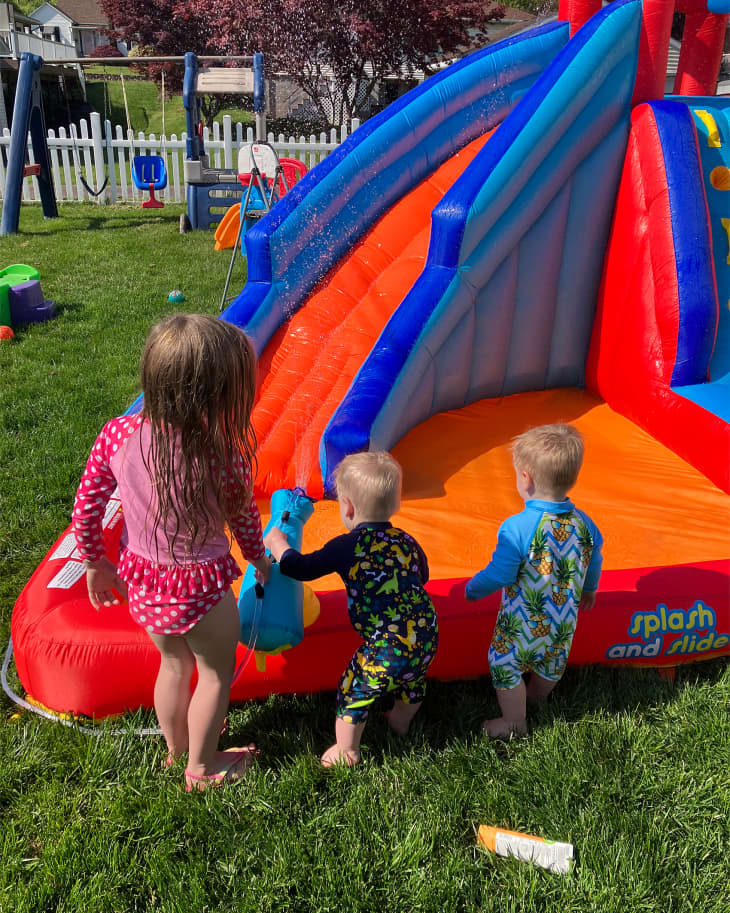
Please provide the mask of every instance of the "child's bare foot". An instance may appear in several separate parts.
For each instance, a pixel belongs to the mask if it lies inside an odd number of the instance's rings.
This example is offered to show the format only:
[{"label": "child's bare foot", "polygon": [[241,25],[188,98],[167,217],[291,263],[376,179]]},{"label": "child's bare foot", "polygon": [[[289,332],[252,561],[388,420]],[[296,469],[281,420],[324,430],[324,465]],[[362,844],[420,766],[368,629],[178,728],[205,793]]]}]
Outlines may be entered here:
[{"label": "child's bare foot", "polygon": [[207,770],[200,765],[186,769],[185,774],[187,791],[202,790],[211,786],[220,786],[226,783],[234,783],[241,779],[244,773],[254,762],[260,752],[252,742],[247,747],[234,748],[221,752],[217,752],[212,770]]},{"label": "child's bare foot", "polygon": [[389,726],[393,732],[402,737],[406,736],[409,730],[411,722],[420,708],[421,704],[406,703],[397,699],[392,709],[385,711],[383,715],[386,717]]},{"label": "child's bare foot", "polygon": [[511,736],[522,736],[527,734],[526,720],[519,721],[509,720],[502,717],[483,721],[482,729],[490,738],[497,739],[509,738]]},{"label": "child's bare foot", "polygon": [[355,765],[360,761],[360,752],[358,749],[342,747],[335,743],[321,756],[321,763],[323,767],[328,768],[340,763],[346,764],[349,768]]}]

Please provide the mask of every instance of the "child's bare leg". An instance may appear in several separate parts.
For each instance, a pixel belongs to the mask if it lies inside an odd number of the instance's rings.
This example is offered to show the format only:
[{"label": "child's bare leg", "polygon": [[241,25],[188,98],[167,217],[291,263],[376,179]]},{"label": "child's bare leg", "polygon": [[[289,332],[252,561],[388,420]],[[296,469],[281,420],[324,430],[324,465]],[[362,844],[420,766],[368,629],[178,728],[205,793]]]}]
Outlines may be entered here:
[{"label": "child's bare leg", "polygon": [[408,703],[402,700],[396,700],[392,709],[384,713],[390,727],[396,734],[403,736],[407,735],[411,722],[422,705],[422,702],[414,703]]},{"label": "child's bare leg", "polygon": [[175,760],[188,750],[188,728],[187,717],[190,700],[190,681],[195,665],[195,659],[192,652],[183,637],[174,635],[149,635],[162,656],[154,690],[154,705],[159,724],[165,738],[171,760]]},{"label": "child's bare leg", "polygon": [[[202,776],[215,773],[217,767],[226,762],[226,753],[216,751],[221,728],[228,708],[239,630],[239,618],[234,597],[230,589],[226,594],[194,628],[184,636],[196,659],[198,671],[198,681],[190,702],[188,711],[189,759],[188,769],[190,773]],[[251,762],[256,747],[251,744],[247,763]]]},{"label": "child's bare leg", "polygon": [[529,703],[534,704],[544,704],[557,683],[558,682],[548,680],[533,672],[527,685],[526,690],[526,698]]},{"label": "child's bare leg", "polygon": [[336,742],[321,756],[321,762],[324,767],[329,767],[338,763],[344,763],[352,767],[360,761],[360,742],[365,725],[365,721],[358,723],[350,723],[338,716],[336,720],[335,730]]},{"label": "child's bare leg", "polygon": [[498,718],[487,720],[483,723],[483,729],[491,738],[503,738],[512,734],[521,735],[526,734],[527,730],[526,723],[526,688],[522,678],[516,687],[509,689],[497,689],[497,699],[503,715]]}]

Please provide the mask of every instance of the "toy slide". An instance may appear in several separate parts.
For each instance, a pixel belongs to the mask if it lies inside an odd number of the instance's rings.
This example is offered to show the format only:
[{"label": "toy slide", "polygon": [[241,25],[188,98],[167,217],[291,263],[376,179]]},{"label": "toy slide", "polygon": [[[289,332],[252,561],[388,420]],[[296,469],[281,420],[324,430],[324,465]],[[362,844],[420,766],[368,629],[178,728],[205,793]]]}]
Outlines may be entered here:
[{"label": "toy slide", "polygon": [[278,328],[301,307],[306,298],[383,214],[454,154],[499,124],[518,102],[569,39],[567,23],[553,23],[470,55],[436,74],[365,123],[311,172],[305,175],[246,236],[249,278],[245,289],[224,313],[225,318],[245,327],[261,354]]},{"label": "toy slide", "polygon": [[730,267],[728,257],[727,207],[730,170],[730,102],[722,98],[675,98],[640,105],[633,110],[631,132],[606,260],[587,371],[587,384],[612,405],[698,468],[724,490],[730,492],[730,344]]},{"label": "toy slide", "polygon": [[[214,247],[215,251],[231,248],[235,245],[239,236],[240,214],[243,202],[235,204],[228,209],[221,220],[215,232],[215,243]],[[278,186],[274,195],[275,200],[280,199],[308,170],[304,163],[296,159],[282,157],[278,161],[283,173],[278,176]],[[253,183],[251,187],[248,203],[248,211],[254,211],[251,215],[260,216],[261,212],[266,208],[258,186]],[[250,173],[239,174],[239,180],[244,179],[247,183],[253,179]],[[273,178],[269,178],[269,188],[273,187]]]},{"label": "toy slide", "polygon": [[[223,316],[245,327],[263,354],[261,396],[253,417],[259,442],[259,484],[263,492],[297,484],[316,497],[331,490],[331,473],[345,453],[365,448],[392,448],[409,429],[439,412],[484,398],[553,386],[581,384],[612,207],[625,149],[638,43],[640,6],[626,1],[599,15],[562,49],[485,146],[459,169],[458,179],[443,187],[440,199],[402,197],[346,259],[333,266],[313,297],[305,297],[313,281],[320,278],[322,256],[354,222],[357,194],[343,183],[351,157],[365,174],[382,174],[366,164],[364,148],[345,158],[289,213],[263,219],[246,241],[252,267],[268,241],[268,289],[252,274],[245,290]],[[591,80],[584,75],[597,57],[604,65]],[[415,152],[397,171],[415,170]],[[416,138],[419,126],[412,113],[409,119]],[[417,206],[424,214],[418,221],[411,213]],[[373,142],[371,154],[380,155],[382,147]]]},{"label": "toy slide", "polygon": [[233,247],[238,236],[238,231],[240,223],[240,203],[236,203],[227,210],[220,222],[214,234],[215,242],[214,248],[216,251]]},{"label": "toy slide", "polygon": [[[330,491],[332,470],[341,454],[369,447],[390,447],[404,468],[403,504],[394,521],[416,536],[430,558],[430,591],[439,615],[440,645],[430,673],[444,679],[483,675],[500,594],[471,605],[463,597],[464,582],[487,562],[502,519],[520,509],[509,447],[513,436],[533,424],[573,421],[586,439],[586,463],[573,497],[594,518],[604,535],[604,571],[596,609],[581,617],[570,661],[667,666],[730,653],[729,498],[671,442],[646,429],[611,388],[632,394],[641,406],[677,416],[676,437],[698,436],[708,411],[670,387],[707,381],[701,372],[672,379],[673,365],[707,362],[712,377],[715,333],[673,332],[662,281],[668,282],[661,253],[645,250],[663,234],[636,236],[652,218],[626,207],[627,175],[646,152],[630,112],[642,15],[639,0],[617,0],[595,15],[569,42],[562,22],[488,48],[446,69],[366,123],[294,188],[246,234],[250,281],[223,316],[246,328],[260,354],[261,384],[254,420],[260,438],[258,492],[266,516],[266,492],[296,482],[312,494]],[[26,691],[51,707],[101,716],[151,703],[158,654],[122,606],[98,615],[87,601],[83,568],[67,530],[17,600],[12,627],[18,673]],[[345,592],[338,577],[315,582],[320,609],[297,646],[267,660],[264,674],[249,664],[231,692],[234,699],[334,688],[358,639],[347,621]],[[303,530],[303,548],[311,550],[342,530],[337,504],[321,500]],[[120,505],[111,502],[105,520],[107,555],[116,559],[121,531]],[[664,157],[680,168],[697,148],[695,143],[666,143]],[[668,181],[654,168],[659,192],[645,194],[652,206],[666,198]],[[677,229],[672,243],[701,238],[693,229]],[[619,284],[621,249],[627,257],[629,286]],[[700,220],[701,181],[697,170],[694,216]],[[699,272],[703,258],[677,258]],[[635,179],[633,190],[643,200],[643,185]]]},{"label": "toy slide", "polygon": [[489,134],[477,139],[447,161],[390,209],[329,275],[327,281],[275,335],[259,360],[260,391],[253,419],[258,443],[257,457],[260,467],[257,486],[268,493],[270,483],[292,488],[301,483],[312,497],[322,497],[317,452],[326,424],[346,394],[357,371],[371,351],[388,320],[424,268],[429,243],[431,211],[488,139]]}]

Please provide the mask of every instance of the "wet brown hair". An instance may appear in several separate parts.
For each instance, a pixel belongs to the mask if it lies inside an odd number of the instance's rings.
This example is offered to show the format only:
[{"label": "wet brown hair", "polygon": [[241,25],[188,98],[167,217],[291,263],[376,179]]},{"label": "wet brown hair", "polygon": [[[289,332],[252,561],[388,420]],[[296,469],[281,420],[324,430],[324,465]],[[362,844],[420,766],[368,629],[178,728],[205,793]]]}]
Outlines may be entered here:
[{"label": "wet brown hair", "polygon": [[[251,490],[244,480],[244,467],[249,468],[251,480],[255,475],[255,436],[250,422],[256,391],[256,359],[252,344],[246,335],[233,324],[208,315],[194,314],[173,314],[152,328],[139,363],[144,398],[142,417],[149,421],[151,434],[150,447],[143,460],[156,494],[155,533],[162,523],[171,556],[178,536],[184,528],[197,548],[203,544],[213,522],[209,506],[211,491],[225,519],[233,518],[250,502]],[[234,473],[235,483],[225,492],[222,472]],[[167,521],[171,516],[175,521],[172,533]]]}]

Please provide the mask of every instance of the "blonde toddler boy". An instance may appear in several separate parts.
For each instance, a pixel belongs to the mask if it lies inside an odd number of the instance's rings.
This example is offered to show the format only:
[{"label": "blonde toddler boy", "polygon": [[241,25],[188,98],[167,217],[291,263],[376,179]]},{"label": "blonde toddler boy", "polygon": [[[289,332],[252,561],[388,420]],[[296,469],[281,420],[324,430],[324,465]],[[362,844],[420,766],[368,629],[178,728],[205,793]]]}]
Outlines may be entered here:
[{"label": "blonde toddler boy", "polygon": [[353,656],[340,681],[337,694],[336,741],[321,757],[324,767],[341,761],[351,766],[360,760],[360,741],[371,706],[386,694],[396,700],[388,715],[389,726],[399,734],[405,735],[424,698],[426,673],[438,646],[438,627],[434,607],[424,587],[429,575],[426,557],[416,540],[389,521],[400,505],[402,470],[387,452],[363,452],[347,456],[337,468],[335,478],[341,518],[348,532],[329,541],[322,549],[305,555],[290,547],[282,530],[272,529],[264,540],[283,574],[299,580],[311,580],[336,571],[346,586],[350,620],[364,642]]},{"label": "blonde toddler boy", "polygon": [[[483,728],[493,739],[526,732],[526,701],[544,702],[564,672],[577,622],[579,609],[588,610],[594,606],[602,565],[602,536],[592,520],[574,506],[566,495],[576,482],[582,464],[584,449],[581,434],[569,424],[552,424],[532,428],[514,439],[512,449],[517,491],[526,503],[522,512],[507,519],[499,529],[497,546],[489,564],[466,584],[466,596],[469,601],[482,598],[502,588],[502,599],[488,655],[491,674],[502,716],[484,721]],[[532,672],[526,687],[522,674]]]}]

